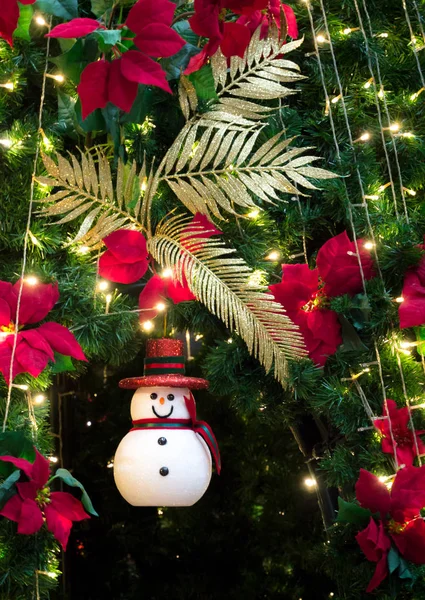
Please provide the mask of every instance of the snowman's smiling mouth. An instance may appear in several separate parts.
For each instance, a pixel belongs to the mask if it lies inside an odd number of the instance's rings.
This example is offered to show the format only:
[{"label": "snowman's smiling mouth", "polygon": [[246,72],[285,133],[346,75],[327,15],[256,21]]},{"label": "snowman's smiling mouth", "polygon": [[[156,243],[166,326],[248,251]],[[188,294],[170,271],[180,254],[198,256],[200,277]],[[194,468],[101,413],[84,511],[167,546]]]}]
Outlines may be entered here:
[{"label": "snowman's smiling mouth", "polygon": [[154,406],[152,406],[153,413],[159,418],[166,418],[170,417],[173,412],[174,406],[172,406],[170,411],[169,413],[165,415],[161,415],[157,413]]}]

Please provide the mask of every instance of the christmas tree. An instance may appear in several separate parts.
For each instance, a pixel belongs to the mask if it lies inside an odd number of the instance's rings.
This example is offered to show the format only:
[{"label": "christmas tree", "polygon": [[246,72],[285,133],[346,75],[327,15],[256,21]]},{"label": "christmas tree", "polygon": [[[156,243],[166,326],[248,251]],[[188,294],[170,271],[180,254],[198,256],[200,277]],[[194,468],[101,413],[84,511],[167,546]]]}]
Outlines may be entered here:
[{"label": "christmas tree", "polygon": [[[3,189],[1,209],[0,358],[3,432],[0,436],[0,592],[3,598],[256,598],[311,598],[422,597],[425,546],[422,454],[425,303],[423,299],[423,133],[420,117],[425,87],[423,4],[416,0],[303,2],[289,6],[275,2],[161,2],[49,0],[21,3],[9,0],[0,24],[2,130],[0,144]],[[118,389],[119,380],[142,377],[146,340],[166,337],[186,342],[186,376],[209,380],[209,392],[195,392],[199,417],[214,427],[224,467],[195,506],[138,508],[126,503],[114,486],[114,454],[130,428],[130,392]]]}]

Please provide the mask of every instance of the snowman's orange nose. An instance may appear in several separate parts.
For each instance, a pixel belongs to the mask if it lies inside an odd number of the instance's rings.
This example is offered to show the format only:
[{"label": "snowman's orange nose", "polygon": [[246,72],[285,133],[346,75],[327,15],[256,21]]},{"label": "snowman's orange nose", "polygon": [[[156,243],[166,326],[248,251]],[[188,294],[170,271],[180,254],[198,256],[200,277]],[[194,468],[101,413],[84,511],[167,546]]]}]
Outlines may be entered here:
[{"label": "snowman's orange nose", "polygon": [[162,397],[161,396],[160,400],[159,400],[161,405],[163,405],[165,403],[165,399]]}]

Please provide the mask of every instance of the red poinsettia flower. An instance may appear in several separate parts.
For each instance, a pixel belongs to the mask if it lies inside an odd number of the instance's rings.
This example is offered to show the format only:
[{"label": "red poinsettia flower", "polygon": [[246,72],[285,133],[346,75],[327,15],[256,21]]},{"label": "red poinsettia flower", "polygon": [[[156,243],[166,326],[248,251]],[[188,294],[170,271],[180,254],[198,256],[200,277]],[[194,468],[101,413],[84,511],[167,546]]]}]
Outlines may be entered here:
[{"label": "red poinsettia flower", "polygon": [[[20,13],[18,0],[2,0],[0,14],[0,37],[6,40],[10,46],[13,46],[13,34],[17,27]],[[34,4],[36,0],[20,0],[20,4],[27,5]]]},{"label": "red poinsettia flower", "polygon": [[10,462],[25,473],[29,481],[15,483],[19,493],[11,497],[0,512],[0,515],[18,523],[18,533],[30,535],[39,531],[45,521],[49,529],[65,550],[73,522],[91,518],[85,511],[81,502],[69,493],[65,492],[51,492],[47,485],[49,477],[49,461],[36,450],[36,457],[33,464],[24,459],[11,456],[0,456],[1,461]]},{"label": "red poinsettia flower", "polygon": [[199,36],[208,38],[209,40],[200,53],[191,58],[185,73],[189,74],[201,68],[216,51],[220,48],[225,57],[237,56],[242,58],[251,38],[251,30],[243,24],[225,21],[226,14],[229,10],[236,14],[247,15],[266,9],[268,0],[194,0],[195,14],[188,20],[192,29]]},{"label": "red poinsettia flower", "polygon": [[268,5],[266,10],[258,10],[253,12],[249,15],[243,15],[237,20],[237,24],[246,25],[252,34],[260,25],[261,27],[260,39],[264,39],[268,33],[269,27],[273,24],[277,27],[280,33],[281,25],[281,10],[283,10],[287,25],[287,33],[291,38],[296,39],[298,36],[298,28],[295,15],[293,9],[279,0],[269,0]]},{"label": "red poinsettia flower", "polygon": [[306,263],[296,265],[282,265],[282,283],[268,286],[276,300],[284,306],[290,319],[298,325],[303,336],[310,358],[316,363],[323,366],[328,356],[335,353],[338,346],[342,342],[341,329],[337,315],[334,311],[323,307],[324,298],[319,289],[319,274],[317,269],[311,270]]},{"label": "red poinsettia flower", "polygon": [[[409,269],[405,275],[402,292],[403,301],[399,307],[399,311],[400,327],[403,328],[419,326],[425,324],[425,257],[423,257],[417,267]],[[419,245],[418,248],[425,249],[425,245]]]},{"label": "red poinsettia flower", "polygon": [[[387,398],[388,414],[388,418],[374,420],[374,426],[382,433],[382,452],[394,455],[395,450],[399,465],[411,466],[417,453],[416,444],[420,454],[425,454],[425,446],[419,435],[423,431],[413,431],[408,427],[410,419],[408,406],[398,409],[395,401]],[[382,414],[387,418],[387,413],[384,404]]]},{"label": "red poinsettia flower", "polygon": [[385,578],[388,574],[387,557],[392,540],[403,557],[417,564],[425,564],[425,524],[420,512],[425,505],[425,466],[419,467],[408,466],[398,471],[393,484],[391,491],[373,474],[361,468],[359,478],[356,484],[356,496],[360,505],[374,513],[379,513],[378,525],[374,518],[370,519],[369,525],[356,536],[357,542],[368,560],[378,564],[366,592],[372,592]]},{"label": "red poinsettia flower", "polygon": [[[317,364],[324,366],[328,356],[334,354],[342,341],[340,324],[336,313],[325,306],[327,298],[345,294],[356,294],[362,290],[362,280],[354,243],[349,240],[347,233],[343,233],[327,241],[318,252],[316,269],[310,270],[308,265],[282,265],[282,283],[268,286],[276,300],[283,305],[292,321],[299,326],[311,359]],[[360,249],[363,243],[359,240],[359,253],[365,279],[369,279],[374,276],[373,263],[368,253]]]},{"label": "red poinsettia flower", "polygon": [[98,271],[100,276],[112,281],[125,284],[132,283],[139,280],[146,273],[148,266],[148,255],[145,237],[139,231],[122,229],[114,232],[106,237],[103,241],[108,249],[100,258]]},{"label": "red poinsettia flower", "polygon": [[[362,292],[362,282],[357,253],[355,243],[350,241],[346,231],[332,238],[326,242],[318,252],[316,262],[320,277],[325,282],[324,291],[325,295],[333,297],[345,294],[353,295]],[[360,238],[357,243],[359,249],[360,259],[365,280],[369,280],[375,276],[373,261],[368,251],[364,249],[364,241]]]},{"label": "red poinsettia flower", "polygon": [[[183,283],[179,282],[175,274],[171,270],[166,272],[165,276],[154,275],[148,282],[139,297],[139,308],[144,311],[140,313],[140,319],[142,322],[153,318],[161,311],[162,305],[166,299],[170,299],[176,304],[186,301],[196,300],[195,296],[190,290],[185,276],[183,274]],[[207,239],[214,235],[222,234],[206,216],[197,212],[191,222],[182,230],[181,243],[183,247],[200,249],[203,243],[201,239]]]},{"label": "red poinsettia flower", "polygon": [[[138,84],[153,85],[171,93],[171,89],[166,79],[166,74],[153,58],[168,57],[176,53],[185,45],[185,41],[171,28],[175,4],[167,0],[138,0],[130,11],[125,24],[136,35],[133,40],[138,50],[130,50],[122,54],[119,48],[113,47],[115,59],[110,62],[103,58],[88,65],[83,72],[77,89],[81,102],[83,120],[97,108],[105,108],[109,101],[125,112],[130,112],[138,91]],[[46,36],[56,38],[83,37],[105,27],[94,19],[79,18],[56,27]]]},{"label": "red poinsettia flower", "polygon": [[[32,325],[45,318],[56,303],[59,297],[58,284],[48,284],[38,283],[34,285],[24,281],[23,285],[19,311],[17,341],[13,365],[12,379],[20,373],[27,372],[36,378],[46,366],[49,360],[54,361],[54,351],[81,360],[86,360],[83,351],[72,333],[65,327],[57,323],[49,322],[43,324],[36,328],[21,330],[25,325]],[[0,371],[8,382],[9,381],[12,352],[14,341],[15,324],[17,319],[17,305],[21,279],[13,285],[7,282],[0,281]]]}]

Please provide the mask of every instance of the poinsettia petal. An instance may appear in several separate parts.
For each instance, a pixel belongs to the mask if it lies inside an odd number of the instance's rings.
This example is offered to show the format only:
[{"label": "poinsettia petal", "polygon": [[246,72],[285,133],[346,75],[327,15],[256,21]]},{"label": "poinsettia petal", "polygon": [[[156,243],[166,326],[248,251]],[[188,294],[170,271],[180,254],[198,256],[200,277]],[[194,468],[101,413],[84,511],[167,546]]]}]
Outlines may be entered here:
[{"label": "poinsettia petal", "polygon": [[184,280],[185,285],[183,285],[176,279],[170,279],[166,280],[166,295],[172,300],[175,305],[181,302],[190,301],[196,300],[196,296],[191,292],[187,284],[186,277]]},{"label": "poinsettia petal", "polygon": [[32,473],[32,480],[38,485],[39,489],[43,488],[47,482],[49,478],[50,469],[49,460],[46,458],[36,449],[36,456],[35,460],[33,464]]},{"label": "poinsettia petal", "polygon": [[168,83],[166,79],[166,75],[159,64],[147,56],[134,50],[130,50],[123,55],[121,59],[122,66],[121,67],[123,76],[131,85],[135,85],[137,94],[137,83],[156,86],[170,93],[172,93]]},{"label": "poinsettia petal", "polygon": [[15,457],[7,455],[3,455],[5,456],[0,456],[0,461],[8,462],[12,464],[16,467],[21,470],[31,479],[33,464],[26,460],[22,458]]},{"label": "poinsettia petal", "polygon": [[176,6],[174,3],[167,0],[140,0],[131,8],[126,21],[126,26],[134,32],[137,33],[146,26],[156,23],[162,23],[166,25],[171,25]]},{"label": "poinsettia petal", "polygon": [[82,502],[67,492],[53,492],[50,496],[50,506],[64,517],[72,521],[79,521],[90,518],[84,509]]},{"label": "poinsettia petal", "polygon": [[258,10],[262,10],[266,9],[268,4],[268,0],[226,0],[225,6],[230,9],[237,14],[249,14],[254,11]]},{"label": "poinsettia petal", "polygon": [[6,503],[4,507],[0,511],[0,515],[1,515],[13,521],[18,522],[20,518],[21,510],[23,501],[19,495],[20,494],[16,494],[10,498]]},{"label": "poinsettia petal", "polygon": [[245,51],[249,44],[251,38],[251,34],[249,29],[243,25],[236,23],[225,23],[224,26],[223,37],[220,44],[220,48],[224,56],[228,58],[234,56],[238,56],[243,59]]},{"label": "poinsettia petal", "polygon": [[404,280],[402,292],[403,301],[399,307],[400,328],[419,326],[425,323],[425,286],[421,280],[420,273],[420,269],[425,263],[423,258],[419,268],[410,270],[406,274]]},{"label": "poinsettia petal", "polygon": [[99,259],[98,271],[100,276],[108,280],[120,283],[128,284],[138,281],[146,273],[148,266],[148,262],[146,258],[144,260],[135,262],[131,264],[127,262],[123,262],[108,250]]},{"label": "poinsettia petal", "polygon": [[140,260],[146,260],[148,255],[146,240],[142,233],[136,230],[121,229],[112,233],[103,239],[103,241],[112,254],[123,262],[128,263],[133,263]]},{"label": "poinsettia petal", "polygon": [[32,347],[26,340],[22,339],[17,346],[15,356],[15,363],[13,368],[14,374],[24,372],[28,373],[34,377],[37,377],[44,369],[47,365],[50,357],[44,352]]},{"label": "poinsettia petal", "polygon": [[197,212],[191,222],[182,230],[181,235],[181,242],[183,246],[185,242],[185,238],[189,238],[190,240],[198,238],[209,238],[215,235],[222,235],[222,231],[217,229],[215,225],[209,220],[207,216]]},{"label": "poinsettia petal", "polygon": [[416,564],[425,564],[425,524],[422,518],[413,519],[399,534],[393,534],[392,538],[403,557]]},{"label": "poinsettia petal", "polygon": [[[328,240],[320,249],[317,255],[316,263],[320,276],[325,282],[324,293],[331,297],[347,294],[353,295],[363,291],[362,280],[356,249],[355,243],[350,241],[346,231]],[[369,280],[375,275],[373,263],[369,253],[365,250],[361,240],[358,240],[358,245],[361,264],[365,279]]]},{"label": "poinsettia petal", "polygon": [[219,20],[219,12],[220,8],[218,3],[211,2],[211,0],[195,0],[194,5],[195,13],[189,20],[190,27],[197,35],[208,38],[211,40],[220,40],[222,36],[222,26]]},{"label": "poinsettia petal", "polygon": [[143,28],[134,39],[134,43],[141,51],[149,56],[156,57],[168,57],[177,53],[186,43],[177,32],[164,24],[160,23],[153,23]]},{"label": "poinsettia petal", "polygon": [[380,512],[383,519],[390,510],[390,494],[384,483],[380,481],[375,475],[363,469],[360,469],[360,476],[355,487],[357,500],[363,508],[368,508],[373,513]]},{"label": "poinsettia petal", "polygon": [[391,491],[391,514],[396,510],[402,511],[407,508],[411,508],[420,509],[425,506],[425,465],[419,467],[409,466],[398,470]]},{"label": "poinsettia petal", "polygon": [[198,54],[192,56],[184,73],[185,75],[189,75],[197,71],[208,62],[209,58],[217,51],[221,38],[208,42]]},{"label": "poinsettia petal", "polygon": [[282,4],[283,11],[284,11],[287,23],[288,35],[294,39],[298,38],[298,28],[296,19],[295,14],[292,8],[288,5]]},{"label": "poinsettia petal", "polygon": [[44,508],[44,514],[45,512],[47,526],[49,530],[60,543],[65,552],[67,545],[70,533],[72,526],[72,521],[68,519],[59,513],[50,505],[48,503]]},{"label": "poinsettia petal", "polygon": [[8,42],[10,46],[13,46],[13,33],[17,27],[19,16],[19,9],[18,4],[16,0],[2,0],[2,4],[0,14],[0,38],[4,39]]},{"label": "poinsettia petal", "polygon": [[[40,283],[33,285],[24,280],[22,286],[22,290],[19,314],[19,325],[32,324],[44,319],[59,299],[58,283],[52,283],[48,284]],[[21,278],[12,286],[9,296],[5,298],[11,307],[12,321],[16,323],[16,318],[17,304],[21,286]]]},{"label": "poinsettia petal", "polygon": [[94,19],[88,18],[76,18],[68,22],[58,25],[51,30],[45,37],[58,38],[78,38],[83,37],[93,32],[100,27],[100,23]]},{"label": "poinsettia petal", "polygon": [[80,98],[82,110],[82,118],[86,119],[92,112],[98,108],[105,108],[108,102],[108,85],[111,63],[103,59],[89,64],[82,72],[79,85],[77,87],[78,94]]},{"label": "poinsettia petal", "polygon": [[154,275],[147,283],[139,296],[139,309],[144,310],[140,314],[140,321],[143,322],[154,318],[158,314],[158,310],[154,308],[158,303],[163,302],[166,295],[166,284],[163,278],[158,275]]},{"label": "poinsettia petal", "polygon": [[22,502],[18,525],[18,533],[21,534],[30,535],[39,531],[43,524],[43,518],[41,510],[34,500],[27,498]]},{"label": "poinsettia petal", "polygon": [[37,331],[41,334],[55,352],[57,352],[66,356],[70,356],[78,360],[87,361],[87,360],[80,345],[71,331],[63,325],[53,322],[47,322],[38,327]]},{"label": "poinsettia petal", "polygon": [[138,87],[137,82],[126,77],[122,71],[123,59],[128,53],[127,52],[120,58],[113,61],[110,65],[110,70],[108,86],[108,100],[125,112],[130,112],[137,95]]},{"label": "poinsettia petal", "polygon": [[11,320],[11,311],[10,306],[7,301],[2,298],[0,298],[0,326],[7,326],[10,324]]},{"label": "poinsettia petal", "polygon": [[24,500],[28,498],[34,500],[35,500],[36,496],[39,486],[33,480],[28,482],[16,483],[16,486],[18,490],[19,496]]}]

